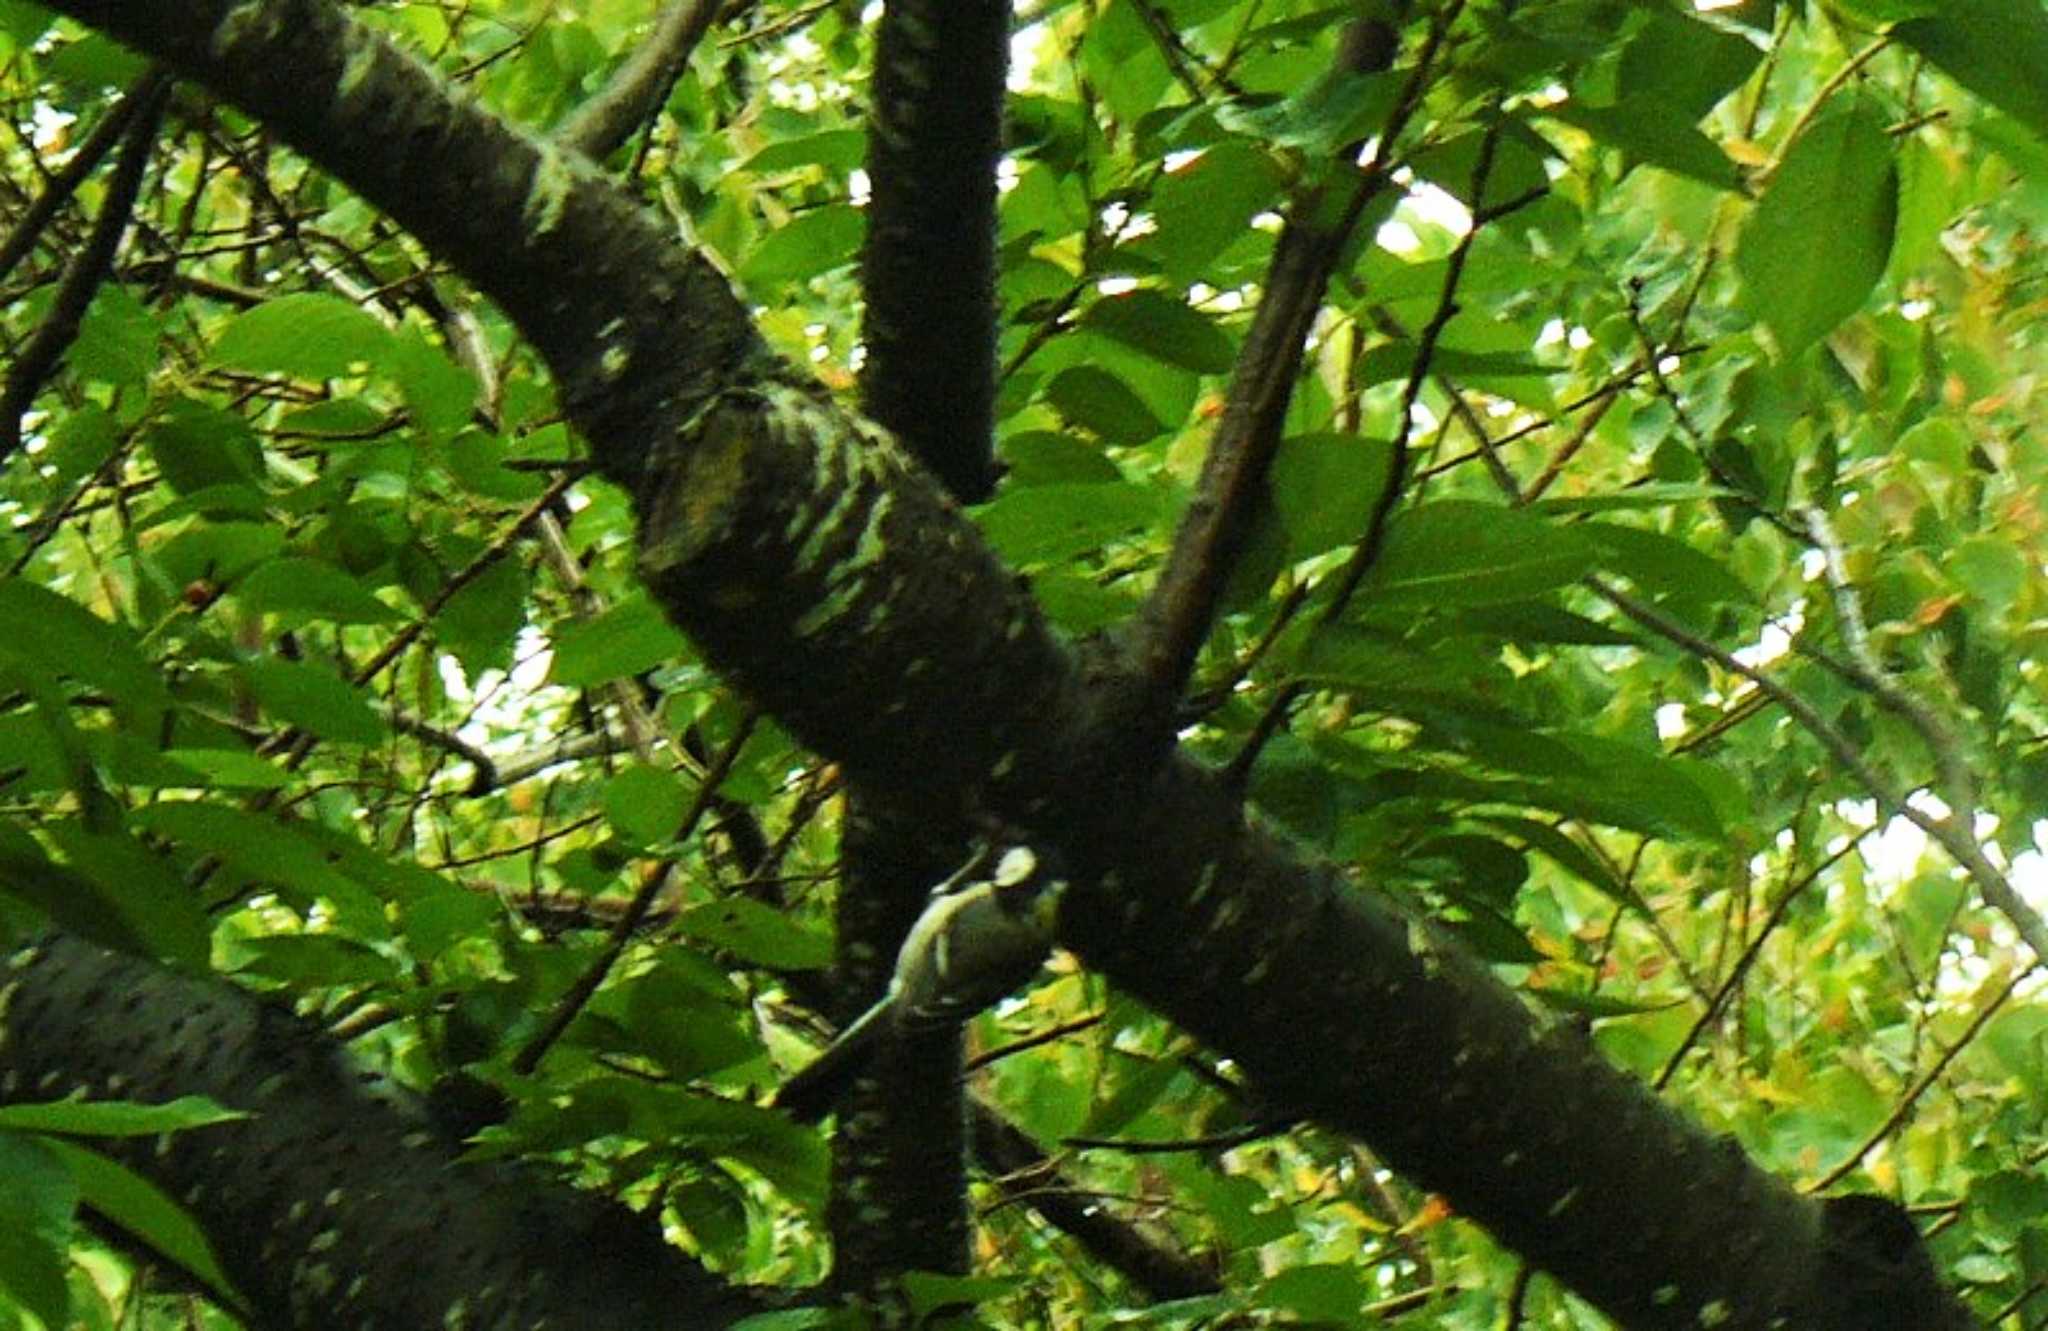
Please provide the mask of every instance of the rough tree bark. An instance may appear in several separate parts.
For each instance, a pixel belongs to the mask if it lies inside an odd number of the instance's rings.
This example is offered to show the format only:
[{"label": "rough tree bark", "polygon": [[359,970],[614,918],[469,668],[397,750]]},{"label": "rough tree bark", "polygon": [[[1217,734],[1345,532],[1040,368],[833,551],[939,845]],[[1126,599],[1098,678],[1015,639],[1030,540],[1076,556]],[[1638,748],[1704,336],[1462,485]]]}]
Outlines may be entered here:
[{"label": "rough tree bark", "polygon": [[235,100],[406,227],[504,309],[543,354],[606,475],[632,493],[642,520],[642,568],[657,597],[706,655],[796,735],[865,782],[909,800],[974,794],[982,806],[1059,846],[1082,877],[1064,915],[1064,941],[1089,964],[1239,1062],[1272,1104],[1357,1137],[1628,1327],[1863,1329],[1877,1307],[1900,1329],[1967,1324],[1895,1225],[1846,1223],[1699,1131],[1603,1061],[1572,1028],[1547,1022],[1435,931],[1254,823],[1210,773],[1119,730],[1130,671],[1108,643],[1075,650],[1052,635],[1028,594],[917,466],[765,353],[736,299],[713,268],[574,156],[525,138],[347,19],[327,0],[57,0],[55,5]]}]

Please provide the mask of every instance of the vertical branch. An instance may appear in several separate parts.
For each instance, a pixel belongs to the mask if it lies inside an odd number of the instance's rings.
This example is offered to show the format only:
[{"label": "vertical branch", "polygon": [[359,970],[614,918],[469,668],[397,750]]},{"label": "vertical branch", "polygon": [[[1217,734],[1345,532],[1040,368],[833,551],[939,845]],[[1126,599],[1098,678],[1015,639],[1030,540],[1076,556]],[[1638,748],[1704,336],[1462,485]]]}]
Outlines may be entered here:
[{"label": "vertical branch", "polygon": [[872,189],[863,262],[865,364],[861,382],[864,412],[896,434],[957,499],[971,503],[987,498],[996,480],[992,443],[995,366],[995,184],[1009,37],[1009,6],[990,0],[891,0],[878,27],[867,165]]},{"label": "vertical branch", "polygon": [[[864,291],[862,405],[963,502],[985,499],[994,487],[996,173],[1008,55],[1009,7],[1000,0],[889,0],[879,24],[868,129],[871,194],[862,269]],[[840,1107],[828,1223],[835,1245],[834,1283],[845,1293],[877,1301],[886,1317],[900,1273],[913,1269],[966,1271],[969,1261],[960,1036],[952,1029],[886,1043]],[[880,993],[904,935],[924,905],[926,888],[960,860],[967,834],[958,810],[893,808],[857,788],[849,793],[842,833],[836,986],[845,1018]]]}]

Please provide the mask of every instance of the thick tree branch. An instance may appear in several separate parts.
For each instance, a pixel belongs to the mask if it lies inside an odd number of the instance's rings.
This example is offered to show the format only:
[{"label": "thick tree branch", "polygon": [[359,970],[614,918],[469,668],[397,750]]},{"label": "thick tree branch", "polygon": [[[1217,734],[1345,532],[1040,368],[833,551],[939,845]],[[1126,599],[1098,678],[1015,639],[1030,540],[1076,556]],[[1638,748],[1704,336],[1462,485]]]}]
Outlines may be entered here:
[{"label": "thick tree branch", "polygon": [[[1116,670],[1068,652],[1011,573],[904,454],[769,362],[719,277],[622,196],[561,152],[532,145],[483,112],[445,100],[427,73],[312,0],[195,0],[170,12],[152,0],[59,0],[58,7],[205,77],[343,176],[501,302],[547,357],[603,466],[633,492],[642,517],[642,567],[655,594],[705,654],[803,741],[879,788],[950,807],[964,796],[1065,850],[1078,876],[1062,919],[1063,940],[1088,963],[1240,1062],[1273,1106],[1354,1135],[1632,1329],[1864,1331],[1877,1307],[1898,1327],[1944,1327],[1961,1316],[1879,1225],[1869,1253],[1854,1248],[1865,1228],[1825,1225],[1820,1208],[1687,1123],[1601,1058],[1572,1026],[1545,1023],[1482,966],[1416,919],[1247,822],[1232,794],[1185,758],[1133,753],[1096,685]],[[1862,1279],[1842,1280],[1845,1244]]]},{"label": "thick tree branch", "polygon": [[77,941],[50,936],[7,957],[0,1006],[6,1073],[1,1101],[86,1096],[151,1102],[198,1094],[251,1114],[247,1120],[132,1142],[115,1153],[173,1194],[204,1226],[227,1273],[266,1327],[549,1327],[628,1331],[668,1325],[719,1326],[766,1306],[709,1275],[663,1241],[651,1220],[503,1165],[457,1165],[462,1146],[436,1131],[417,1097],[352,1065],[333,1043],[303,1022],[224,983],[187,977]]}]

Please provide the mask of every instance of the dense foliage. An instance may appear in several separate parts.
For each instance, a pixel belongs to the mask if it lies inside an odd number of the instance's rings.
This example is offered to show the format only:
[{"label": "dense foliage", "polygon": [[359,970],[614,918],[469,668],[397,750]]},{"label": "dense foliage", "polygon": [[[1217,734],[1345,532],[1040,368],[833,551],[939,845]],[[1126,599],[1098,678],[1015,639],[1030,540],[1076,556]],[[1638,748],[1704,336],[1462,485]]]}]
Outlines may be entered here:
[{"label": "dense foliage", "polygon": [[[1154,586],[1197,485],[1289,210],[1336,213],[1365,160],[1392,186],[1361,198],[1176,720],[1184,748],[1240,783],[1257,814],[1356,880],[1442,922],[1500,977],[1765,1169],[1805,1190],[1889,1195],[1914,1215],[1943,1277],[1989,1326],[2038,1325],[2048,1272],[2048,1014],[2033,987],[2048,705],[2042,694],[2041,238],[2048,229],[2048,17],[2036,0],[1755,2],[1703,12],[1650,0],[1533,0],[1330,8],[1313,0],[1035,0],[1017,7],[998,212],[997,493],[971,517],[1060,629],[1080,641],[1131,621]],[[479,1157],[517,1160],[657,1215],[673,1242],[737,1281],[803,1286],[825,1277],[829,1137],[762,1104],[823,1037],[844,777],[704,663],[639,581],[631,497],[590,472],[552,377],[518,330],[450,265],[251,117],[68,17],[0,0],[0,329],[8,350],[0,471],[0,921],[18,938],[49,925],[284,1001],[451,1114]],[[977,1021],[975,1089],[1018,1137],[982,1136],[977,1275],[912,1280],[919,1306],[972,1304],[989,1327],[1259,1324],[1597,1327],[1603,1318],[1352,1140],[1262,1100],[1233,1066],[1064,955],[1029,992]],[[731,277],[772,348],[851,404],[862,366],[863,112],[877,14],[838,0],[726,4],[670,92],[603,166]],[[86,1149],[103,1136],[217,1130],[212,1107],[92,1108],[0,1088],[0,1326],[223,1325],[198,1229],[137,1175]],[[548,133],[607,85],[656,21],[654,0],[393,0],[350,9],[510,122]],[[1338,47],[1360,12],[1399,53],[1382,71]],[[163,1294],[152,1247],[202,1276]],[[1093,1210],[1155,1267],[1068,1218]],[[81,1205],[145,1237],[108,1248]]]}]

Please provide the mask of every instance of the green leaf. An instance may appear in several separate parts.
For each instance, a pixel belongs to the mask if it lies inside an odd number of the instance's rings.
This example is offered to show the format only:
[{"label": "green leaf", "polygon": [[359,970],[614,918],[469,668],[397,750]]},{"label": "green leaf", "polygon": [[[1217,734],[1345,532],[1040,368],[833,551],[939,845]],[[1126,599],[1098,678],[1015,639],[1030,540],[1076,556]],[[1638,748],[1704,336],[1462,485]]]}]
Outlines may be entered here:
[{"label": "green leaf", "polygon": [[255,486],[265,477],[262,447],[242,417],[194,399],[179,399],[169,404],[144,433],[145,444],[168,484],[181,495],[191,495],[220,486]]},{"label": "green leaf", "polygon": [[519,559],[503,558],[492,563],[445,602],[432,620],[438,643],[459,661],[472,682],[487,669],[502,669],[510,666],[517,637],[526,622],[526,609],[532,583]]},{"label": "green leaf", "polygon": [[38,584],[17,578],[0,579],[0,622],[33,631],[15,631],[0,640],[0,647],[27,667],[51,677],[69,677],[100,689],[124,705],[153,715],[172,704],[159,667],[143,656],[133,635],[123,627],[106,622],[74,601]]},{"label": "green leaf", "polygon": [[1287,537],[1287,558],[1297,561],[1361,539],[1387,482],[1392,446],[1388,442],[1341,434],[1309,434],[1286,439],[1275,457],[1267,480],[1275,511]]},{"label": "green leaf", "polygon": [[0,31],[4,31],[20,46],[26,47],[34,43],[54,21],[54,15],[45,7],[22,0],[0,0]]},{"label": "green leaf", "polygon": [[1692,482],[1655,482],[1631,487],[1619,492],[1541,499],[1527,506],[1530,512],[1545,514],[1581,514],[1661,508],[1692,501],[1713,501],[1728,498],[1732,492],[1718,485]]},{"label": "green leaf", "polygon": [[1640,646],[1639,638],[1581,615],[1538,600],[1469,608],[1449,620],[1445,626],[1447,632],[1480,634],[1522,644],[1555,644],[1593,646]]},{"label": "green leaf", "polygon": [[[1464,350],[1439,344],[1431,349],[1429,372],[1459,379],[1483,380],[1540,377],[1567,373],[1566,367],[1546,365],[1519,353]],[[1354,374],[1360,387],[1407,379],[1413,368],[1418,349],[1414,342],[1399,341],[1377,344],[1359,358]]]},{"label": "green leaf", "polygon": [[[103,939],[117,939],[124,934],[136,941],[113,945],[201,972],[207,969],[210,953],[211,922],[194,892],[172,870],[162,857],[118,829],[95,829],[82,822],[50,820],[44,830],[79,878],[49,883],[41,900],[55,920],[79,928],[81,913],[92,915],[89,931]],[[74,891],[72,899],[55,901],[56,893]]]},{"label": "green leaf", "polygon": [[152,1183],[121,1164],[82,1146],[56,1138],[45,1138],[41,1141],[61,1159],[79,1188],[82,1199],[92,1209],[206,1283],[233,1308],[241,1302],[217,1260],[203,1231],[188,1213]]},{"label": "green leaf", "polygon": [[1572,528],[1557,526],[1525,512],[1473,501],[1446,500],[1412,509],[1391,523],[1382,553],[1360,590],[1360,603],[1376,609],[1388,605],[1471,606],[1523,600],[1535,594],[1576,581],[1593,569],[1594,546]]},{"label": "green leaf", "polygon": [[478,386],[473,375],[450,358],[441,346],[429,341],[421,330],[408,326],[396,335],[386,359],[380,364],[401,387],[412,422],[434,440],[443,440],[468,424],[476,405]]},{"label": "green leaf", "polygon": [[1891,251],[1897,219],[1899,174],[1882,115],[1858,102],[1818,119],[1791,147],[1741,233],[1736,256],[1745,305],[1771,328],[1784,358],[1792,359],[1860,308],[1884,272]]},{"label": "green leaf", "polygon": [[329,864],[320,848],[275,818],[208,801],[163,801],[129,813],[131,828],[156,835],[222,861],[255,883],[274,888],[302,908],[322,899],[346,912],[350,926],[377,937],[384,934],[381,905],[354,882]]},{"label": "green leaf", "polygon": [[1366,75],[1344,73],[1325,76],[1298,94],[1264,106],[1251,106],[1234,102],[1217,109],[1217,122],[1223,127],[1282,147],[1295,148],[1320,157],[1337,151],[1347,144],[1368,138],[1382,127],[1400,94],[1403,79],[1389,72]]},{"label": "green leaf", "polygon": [[1556,736],[1580,755],[1587,768],[1585,776],[1556,783],[1570,805],[1612,825],[1637,828],[1670,838],[1720,839],[1724,830],[1712,796],[1693,780],[1682,764],[1654,751],[1621,741],[1580,734]]},{"label": "green leaf", "polygon": [[359,581],[337,565],[310,558],[285,557],[260,565],[235,585],[234,595],[252,610],[344,624],[390,623],[404,617],[397,611],[377,598]]},{"label": "green leaf", "polygon": [[99,289],[80,324],[77,337],[67,356],[68,366],[81,375],[116,387],[141,388],[155,365],[157,341],[163,331],[161,322],[127,287],[108,283]]},{"label": "green leaf", "polygon": [[1229,246],[1241,239],[1255,216],[1275,206],[1279,175],[1267,155],[1242,142],[1224,142],[1205,150],[1201,156],[1167,173],[1153,194],[1153,211],[1157,230],[1142,243],[1157,258],[1170,276],[1187,282],[1205,277],[1210,264]]},{"label": "green leaf", "polygon": [[0,1178],[7,1182],[0,1190],[0,1290],[40,1319],[47,1329],[70,1326],[70,1292],[66,1282],[67,1252],[80,1190],[57,1147],[38,1139],[0,1131]]},{"label": "green leaf", "polygon": [[1098,300],[1083,314],[1082,325],[1164,362],[1199,373],[1226,374],[1234,364],[1235,352],[1232,342],[1208,317],[1154,290],[1142,289]]},{"label": "green leaf", "polygon": [[567,687],[585,687],[637,673],[687,655],[687,644],[650,599],[642,595],[612,607],[593,619],[569,625],[556,636],[549,682]]},{"label": "green leaf", "polygon": [[673,772],[636,763],[621,772],[605,785],[604,806],[608,820],[632,844],[642,847],[660,844],[677,835],[688,797],[682,783]]},{"label": "green leaf", "polygon": [[1750,75],[1764,57],[1763,48],[1739,35],[1662,9],[1641,10],[1642,28],[1623,51],[1616,78],[1622,103],[1632,103],[1643,97],[1656,97],[1678,111],[1688,124],[1694,124]]},{"label": "green leaf", "polygon": [[1400,710],[1441,708],[1477,716],[1500,716],[1504,710],[1474,687],[1469,668],[1459,661],[1442,659],[1442,654],[1421,650],[1383,632],[1348,624],[1336,623],[1301,629],[1292,641],[1292,670],[1305,681],[1344,689],[1378,706]]},{"label": "green leaf", "polygon": [[1741,176],[1734,162],[1710,139],[1694,126],[1694,118],[1657,96],[1640,95],[1611,106],[1590,106],[1575,100],[1544,107],[1538,114],[1569,124],[1605,144],[1621,150],[1632,161],[1666,169],[1724,190],[1738,187]]},{"label": "green leaf", "polygon": [[95,405],[85,404],[64,414],[53,422],[50,431],[50,447],[42,458],[51,469],[53,479],[62,484],[72,484],[91,474],[107,462],[121,443],[123,432],[119,423],[111,413]]},{"label": "green leaf", "polygon": [[196,787],[266,790],[280,789],[289,784],[291,778],[281,767],[256,754],[240,749],[164,749],[162,757],[194,773]]},{"label": "green leaf", "polygon": [[398,967],[391,959],[351,937],[335,933],[279,934],[233,940],[225,945],[225,969],[231,973],[260,976],[299,989],[389,986],[399,978]]},{"label": "green leaf", "polygon": [[1261,1282],[1253,1296],[1258,1304],[1292,1313],[1296,1319],[1316,1324],[1362,1325],[1357,1311],[1373,1300],[1378,1292],[1367,1283],[1363,1272],[1348,1264],[1314,1263],[1289,1267]]},{"label": "green leaf", "polygon": [[1628,883],[1615,874],[1605,863],[1557,828],[1531,819],[1485,815],[1478,820],[1520,839],[1530,849],[1542,854],[1607,897],[1636,912],[1641,918],[1649,918],[1648,906]]},{"label": "green leaf", "polygon": [[0,1129],[69,1135],[116,1137],[148,1136],[247,1118],[242,1111],[228,1109],[204,1097],[186,1096],[158,1105],[124,1101],[91,1101],[69,1100],[0,1106]]},{"label": "green leaf", "polygon": [[1134,391],[1114,374],[1090,364],[1063,369],[1046,387],[1045,396],[1068,423],[1090,431],[1110,444],[1139,445],[1165,432],[1166,426]]},{"label": "green leaf", "polygon": [[1719,562],[1688,543],[1648,529],[1588,521],[1573,528],[1599,548],[1601,568],[1628,578],[1641,592],[1670,603],[1687,617],[1702,617],[1716,604],[1750,604],[1754,598],[1746,585]]},{"label": "green leaf", "polygon": [[1003,491],[996,499],[973,512],[989,542],[1012,564],[1025,565],[1060,560],[1091,552],[1157,521],[1164,508],[1157,490],[1120,481],[1113,484],[1066,484],[1019,487]]},{"label": "green leaf", "polygon": [[1122,480],[1122,473],[1101,448],[1063,433],[1041,430],[1029,430],[1003,437],[999,450],[1009,468],[1006,483],[1013,486],[1031,486],[1064,483],[1112,483]]},{"label": "green leaf", "polygon": [[739,277],[758,296],[765,296],[775,288],[801,281],[849,264],[856,260],[865,231],[865,215],[861,210],[845,204],[828,204],[803,214],[766,236],[741,265]]},{"label": "green leaf", "polygon": [[1961,541],[1949,551],[1945,561],[1945,568],[1951,580],[1983,604],[1995,615],[2003,615],[2009,612],[2034,574],[2026,556],[2008,540],[1990,536],[1980,536]]},{"label": "green leaf", "polygon": [[276,373],[316,380],[364,374],[386,362],[397,351],[394,336],[378,320],[347,300],[326,293],[299,293],[273,298],[234,317],[215,341],[211,352],[214,364],[255,373]]},{"label": "green leaf", "polygon": [[779,970],[821,969],[832,961],[832,945],[828,937],[800,926],[787,914],[745,897],[731,897],[689,908],[678,918],[677,927],[686,935],[725,950],[745,961]]},{"label": "green leaf", "polygon": [[342,743],[377,744],[387,736],[383,720],[354,687],[327,668],[310,662],[279,660],[257,660],[242,663],[237,669],[266,714],[320,737]]},{"label": "green leaf", "polygon": [[866,156],[866,134],[861,128],[828,130],[771,143],[748,159],[737,169],[756,174],[782,172],[805,166],[822,165],[839,172],[850,171],[861,166]]},{"label": "green leaf", "polygon": [[925,1325],[944,1310],[961,1308],[1015,1293],[1024,1283],[1020,1277],[994,1276],[963,1276],[927,1271],[912,1270],[903,1273],[901,1283],[916,1324]]},{"label": "green leaf", "polygon": [[1927,13],[1893,27],[1892,37],[1912,48],[1962,86],[2026,124],[2036,135],[2048,139],[2048,83],[2043,82],[2042,71],[2048,68],[2048,14],[2038,0],[1949,0],[1938,7],[1914,5]]}]

